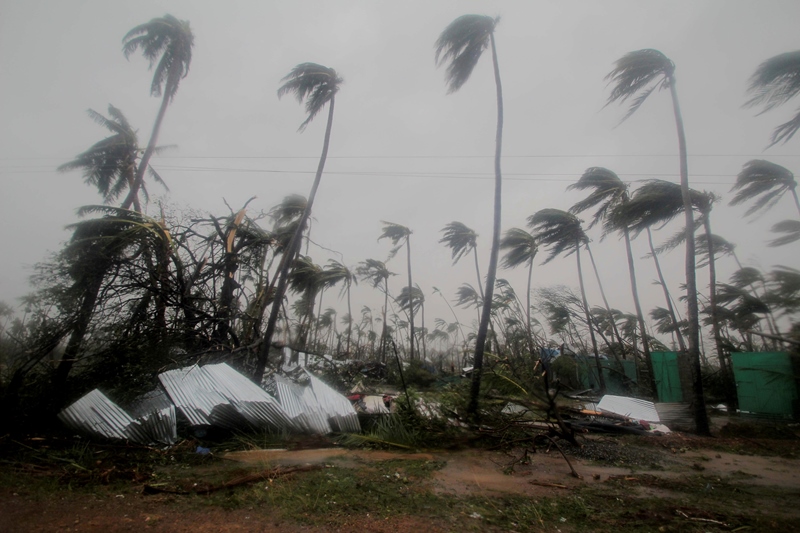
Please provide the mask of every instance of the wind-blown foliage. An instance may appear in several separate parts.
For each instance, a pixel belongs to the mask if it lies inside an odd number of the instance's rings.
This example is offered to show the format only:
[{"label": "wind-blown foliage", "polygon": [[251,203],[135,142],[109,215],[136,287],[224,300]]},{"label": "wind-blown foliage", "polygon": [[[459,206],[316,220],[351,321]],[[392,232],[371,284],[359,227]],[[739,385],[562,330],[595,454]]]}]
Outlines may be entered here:
[{"label": "wind-blown foliage", "polygon": [[644,49],[626,54],[616,62],[615,68],[604,78],[612,87],[606,106],[616,102],[624,103],[633,98],[628,111],[620,122],[624,121],[634,114],[652,93],[657,90],[669,89],[675,66],[673,62],[657,49]]},{"label": "wind-blown foliage", "polygon": [[449,94],[460,89],[467,81],[484,51],[491,46],[491,37],[500,18],[471,14],[459,17],[446,27],[436,42],[435,47],[435,59],[437,66],[447,64],[445,76]]},{"label": "wind-blown foliage", "polygon": [[[765,61],[759,66],[751,77],[747,92],[753,96],[744,104],[747,107],[764,106],[759,115],[785,103],[800,94],[800,50],[777,55]],[[800,109],[797,114],[790,120],[780,125],[774,130],[769,147],[781,142],[785,143],[792,138],[800,127]]]},{"label": "wind-blown foliage", "polygon": [[305,102],[307,117],[301,124],[298,130],[302,132],[314,118],[335,96],[343,82],[342,78],[338,76],[335,70],[315,63],[301,63],[294,68],[281,80],[283,84],[278,91],[279,98],[287,94],[293,94],[301,105]]},{"label": "wind-blown foliage", "polygon": [[800,213],[800,205],[796,191],[797,183],[792,172],[780,165],[764,160],[752,160],[745,164],[741,172],[737,176],[737,180],[730,192],[737,192],[728,204],[733,205],[739,205],[746,202],[753,201],[752,205],[746,210],[745,215],[749,216],[759,212],[764,212],[772,208],[786,192],[790,191],[794,198],[798,213]]}]

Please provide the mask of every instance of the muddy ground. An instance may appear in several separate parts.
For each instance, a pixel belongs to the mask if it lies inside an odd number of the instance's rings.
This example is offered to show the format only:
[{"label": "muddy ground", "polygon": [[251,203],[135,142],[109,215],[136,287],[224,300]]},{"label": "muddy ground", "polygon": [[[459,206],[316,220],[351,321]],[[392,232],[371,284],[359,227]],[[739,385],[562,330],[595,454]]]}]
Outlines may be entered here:
[{"label": "muddy ground", "polygon": [[[712,439],[677,433],[659,437],[616,437],[589,435],[582,438],[580,449],[562,444],[563,451],[579,476],[574,478],[567,461],[553,445],[501,450],[473,449],[406,452],[319,447],[324,441],[292,445],[306,449],[226,451],[222,444],[209,455],[196,454],[196,443],[187,441],[170,450],[151,450],[52,438],[2,439],[3,458],[0,462],[0,530],[9,532],[56,531],[173,531],[177,532],[334,531],[415,532],[434,531],[793,531],[800,525],[800,428],[787,424],[754,430],[749,425],[723,426]],[[283,474],[298,465],[304,468],[292,474]]]}]

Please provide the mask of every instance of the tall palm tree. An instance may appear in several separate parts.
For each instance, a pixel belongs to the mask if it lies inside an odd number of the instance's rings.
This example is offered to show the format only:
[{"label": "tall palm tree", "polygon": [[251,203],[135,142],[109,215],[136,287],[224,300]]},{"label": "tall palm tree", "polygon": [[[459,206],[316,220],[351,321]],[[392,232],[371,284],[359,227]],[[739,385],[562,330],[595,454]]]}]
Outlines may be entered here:
[{"label": "tall palm tree", "polygon": [[[781,54],[764,61],[750,78],[750,84],[747,90],[752,96],[745,104],[746,108],[763,105],[762,114],[789,101],[800,93],[800,50]],[[780,125],[774,130],[769,147],[781,142],[786,143],[800,128],[800,108],[796,115],[788,121]]]},{"label": "tall palm tree", "polygon": [[293,292],[302,295],[302,305],[298,307],[303,311],[299,321],[297,345],[306,349],[307,338],[314,316],[314,304],[317,295],[324,283],[323,272],[321,267],[313,262],[312,258],[305,256],[299,256],[295,261],[289,277],[289,286]]},{"label": "tall palm tree", "polygon": [[484,50],[491,48],[496,91],[497,117],[494,166],[495,176],[493,229],[491,249],[484,294],[484,303],[476,341],[473,373],[470,400],[467,411],[470,416],[477,415],[483,356],[490,319],[493,291],[495,283],[499,250],[501,227],[502,185],[501,162],[503,122],[503,107],[502,88],[498,64],[494,32],[499,19],[481,15],[462,15],[448,25],[439,37],[435,45],[437,65],[447,64],[445,76],[449,94],[459,90],[469,78]]},{"label": "tall palm tree", "polygon": [[569,211],[578,214],[589,209],[597,208],[589,225],[590,229],[599,223],[603,223],[604,227],[603,238],[612,230],[620,231],[623,235],[625,242],[630,282],[642,345],[642,351],[648,371],[652,390],[655,391],[654,384],[654,377],[647,332],[638,292],[630,235],[627,224],[623,223],[621,227],[614,227],[611,223],[610,213],[619,206],[629,202],[628,186],[611,170],[601,167],[588,168],[575,184],[570,185],[567,189],[587,190],[591,191],[588,197],[574,205]]},{"label": "tall palm tree", "polygon": [[528,226],[534,231],[537,241],[541,244],[549,247],[549,254],[544,263],[545,264],[564,252],[568,256],[575,252],[578,271],[579,283],[586,322],[588,327],[597,369],[601,393],[605,391],[605,383],[595,335],[595,330],[586,296],[581,264],[580,253],[581,247],[587,245],[589,240],[581,225],[581,221],[574,215],[565,211],[556,209],[544,209],[527,218]]},{"label": "tall palm tree", "polygon": [[500,244],[500,248],[507,251],[503,258],[502,265],[503,268],[515,268],[523,264],[527,265],[528,269],[526,299],[526,326],[529,349],[533,354],[533,335],[531,321],[531,287],[533,262],[538,250],[538,245],[535,236],[523,229],[519,228],[512,228],[507,230]]},{"label": "tall palm tree", "polygon": [[351,299],[350,297],[352,285],[357,284],[358,280],[355,273],[343,264],[334,260],[329,260],[327,265],[323,268],[322,277],[322,282],[325,287],[332,287],[340,283],[343,283],[340,293],[340,297],[346,293],[347,301],[348,315],[350,318],[348,324],[346,344],[346,353],[350,355],[350,350],[352,327],[352,322]]},{"label": "tall palm tree", "polygon": [[278,270],[278,280],[275,292],[275,298],[253,376],[256,383],[261,381],[267,363],[270,347],[275,330],[282,300],[285,293],[288,273],[294,255],[299,252],[303,233],[308,222],[327,158],[334,114],[335,97],[343,81],[334,69],[313,63],[302,63],[293,68],[282,80],[283,84],[278,91],[279,98],[287,94],[294,94],[300,104],[305,103],[307,117],[298,130],[302,132],[319,112],[328,104],[328,116],[322,149],[314,181],[298,225],[287,251],[282,257]]},{"label": "tall palm tree", "polygon": [[145,172],[148,168],[151,157],[155,153],[160,130],[168,105],[175,97],[181,80],[187,76],[190,68],[194,38],[188,21],[179,20],[171,15],[167,14],[163,17],[157,18],[133,28],[123,37],[123,52],[126,58],[138,50],[142,52],[143,56],[149,61],[151,70],[155,65],[151,89],[151,96],[162,96],[162,102],[153,127],[150,139],[137,168],[135,178],[122,207],[127,208],[134,204],[139,190],[142,186]]},{"label": "tall palm tree", "polygon": [[385,346],[387,339],[387,313],[389,292],[388,283],[389,277],[397,274],[389,271],[385,264],[381,261],[373,259],[367,259],[360,263],[355,272],[365,280],[369,280],[374,288],[379,288],[384,294],[384,304],[382,310],[382,327],[380,344],[381,346],[381,362],[385,362]]},{"label": "tall palm tree", "polygon": [[[386,238],[390,240],[394,247],[390,252],[389,260],[405,245],[407,253],[407,266],[408,280],[407,289],[410,294],[413,294],[411,253],[410,242],[410,236],[413,232],[407,227],[394,223],[382,221],[384,227],[381,235],[378,240]],[[415,353],[414,346],[414,341],[415,337],[414,328],[414,309],[411,305],[409,308],[409,329],[410,349],[409,356],[412,361]]]},{"label": "tall palm tree", "polygon": [[477,240],[478,234],[461,222],[455,221],[446,225],[442,230],[444,236],[439,241],[451,249],[451,255],[455,265],[462,257],[470,252],[473,254],[479,289],[483,298],[482,283],[477,253]]},{"label": "tall palm tree", "polygon": [[678,141],[681,191],[685,214],[686,247],[685,270],[687,293],[687,318],[689,322],[689,358],[693,372],[693,381],[695,420],[699,434],[709,434],[708,416],[706,412],[702,386],[699,335],[699,322],[695,266],[695,251],[693,227],[693,218],[688,175],[688,156],[682,117],[677,94],[674,63],[661,52],[653,49],[645,49],[626,54],[616,62],[615,67],[606,77],[612,87],[607,105],[614,102],[624,103],[633,98],[631,105],[623,120],[635,113],[653,91],[669,89],[671,97]]}]

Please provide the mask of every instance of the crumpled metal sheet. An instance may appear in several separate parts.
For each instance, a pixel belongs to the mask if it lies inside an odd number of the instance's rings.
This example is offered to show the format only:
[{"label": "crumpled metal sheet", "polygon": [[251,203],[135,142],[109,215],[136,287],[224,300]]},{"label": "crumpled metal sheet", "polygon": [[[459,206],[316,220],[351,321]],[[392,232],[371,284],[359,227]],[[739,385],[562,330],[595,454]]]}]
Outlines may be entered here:
[{"label": "crumpled metal sheet", "polygon": [[605,395],[597,405],[597,408],[603,411],[637,420],[642,420],[650,422],[660,422],[660,418],[654,403],[648,401],[635,398],[611,395]]},{"label": "crumpled metal sheet", "polygon": [[146,430],[126,412],[96,388],[60,412],[57,417],[66,425],[74,430],[94,436],[112,439],[128,440],[144,444],[149,444],[151,440]]},{"label": "crumpled metal sheet", "polygon": [[357,414],[350,401],[344,396],[329,386],[317,377],[306,371],[310,381],[313,392],[321,409],[328,415],[329,421],[334,431],[356,433],[361,431],[360,425]]},{"label": "crumpled metal sheet", "polygon": [[247,378],[224,363],[203,366],[194,366],[165,372],[159,375],[159,379],[176,406],[192,425],[214,425],[230,429],[240,429],[249,425],[257,427],[281,430],[294,430],[295,425],[276,399]]},{"label": "crumpled metal sheet", "polygon": [[309,432],[324,435],[332,432],[326,413],[320,407],[310,386],[304,387],[276,375],[275,384],[279,401],[286,412],[298,426]]},{"label": "crumpled metal sheet", "polygon": [[222,362],[201,367],[196,365],[164,372],[158,376],[164,390],[158,389],[141,397],[134,405],[130,414],[95,389],[57,415],[68,427],[99,437],[126,440],[144,444],[174,444],[177,440],[176,409],[194,426],[216,426],[229,429],[266,428],[282,431],[326,434],[333,431],[346,432],[360,432],[360,426],[356,412],[348,399],[308,372],[309,385],[305,386],[277,377],[276,387],[280,402],[246,377]]},{"label": "crumpled metal sheet", "polygon": [[138,399],[130,410],[132,416],[139,423],[150,438],[149,443],[158,443],[168,445],[174,445],[177,441],[177,426],[176,409],[166,393],[159,388],[144,395]]}]

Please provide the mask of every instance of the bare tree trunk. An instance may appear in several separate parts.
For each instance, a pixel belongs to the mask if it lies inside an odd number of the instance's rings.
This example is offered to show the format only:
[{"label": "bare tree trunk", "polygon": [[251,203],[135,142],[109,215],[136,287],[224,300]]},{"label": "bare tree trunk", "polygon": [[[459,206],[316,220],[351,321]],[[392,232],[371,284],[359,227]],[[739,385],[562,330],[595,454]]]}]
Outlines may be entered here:
[{"label": "bare tree trunk", "polygon": [[642,350],[648,374],[648,384],[654,397],[657,391],[654,372],[650,352],[649,341],[639,297],[635,272],[635,266],[629,232],[626,225],[623,232],[625,240],[631,288],[638,323],[642,341]]}]

